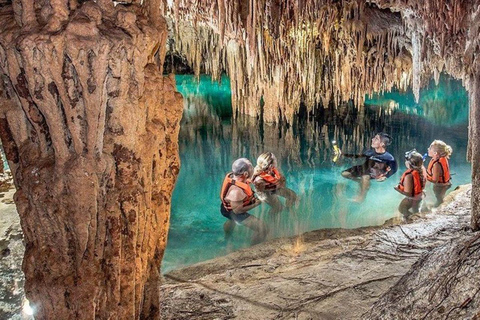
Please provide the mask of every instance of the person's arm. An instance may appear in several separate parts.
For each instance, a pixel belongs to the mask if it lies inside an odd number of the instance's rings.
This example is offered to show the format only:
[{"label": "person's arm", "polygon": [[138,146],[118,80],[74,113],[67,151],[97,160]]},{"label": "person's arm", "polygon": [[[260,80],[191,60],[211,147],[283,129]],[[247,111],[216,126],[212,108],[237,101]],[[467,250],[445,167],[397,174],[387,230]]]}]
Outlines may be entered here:
[{"label": "person's arm", "polygon": [[253,181],[256,191],[260,192],[264,192],[265,190],[266,183],[265,182],[262,178],[258,177]]},{"label": "person's arm", "polygon": [[261,204],[261,202],[257,200],[256,200],[251,204],[247,206],[243,206],[243,202],[246,197],[245,193],[239,188],[237,187],[233,187],[232,185],[232,187],[228,194],[225,198],[230,201],[230,203],[232,210],[235,214],[239,214],[247,212],[247,211],[256,207]]},{"label": "person's arm", "polygon": [[386,166],[385,171],[386,172],[378,176],[375,180],[378,182],[382,182],[386,180],[391,174],[389,175],[390,170],[391,172],[391,168],[388,166]]},{"label": "person's arm", "polygon": [[413,178],[412,174],[408,174],[405,178],[404,183],[404,190],[402,191],[397,187],[399,186],[394,187],[395,189],[395,190],[404,195],[407,196],[411,197],[413,192],[414,184]]},{"label": "person's arm", "polygon": [[393,160],[388,162],[387,165],[387,170],[385,176],[385,178],[388,178],[397,172],[398,168],[397,162],[394,158]]},{"label": "person's arm", "polygon": [[443,172],[442,171],[442,167],[440,163],[438,162],[433,165],[432,174],[432,181],[430,182],[437,183],[438,183]]}]

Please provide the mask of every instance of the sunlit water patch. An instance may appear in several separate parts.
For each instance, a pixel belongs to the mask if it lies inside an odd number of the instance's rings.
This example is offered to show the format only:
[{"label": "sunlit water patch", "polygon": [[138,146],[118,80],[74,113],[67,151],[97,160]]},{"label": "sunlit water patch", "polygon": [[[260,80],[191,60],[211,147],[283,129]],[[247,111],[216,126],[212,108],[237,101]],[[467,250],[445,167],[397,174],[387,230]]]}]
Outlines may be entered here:
[{"label": "sunlit water patch", "polygon": [[[271,150],[277,156],[281,170],[286,177],[288,186],[299,195],[300,201],[294,210],[285,210],[277,217],[268,216],[268,205],[263,205],[250,212],[265,221],[270,229],[269,238],[298,234],[311,230],[325,228],[352,228],[382,224],[386,220],[395,216],[402,196],[393,189],[405,169],[403,157],[405,151],[416,148],[423,154],[433,139],[442,139],[452,146],[454,151],[450,162],[453,174],[453,186],[470,182],[470,167],[465,160],[467,140],[467,118],[462,115],[468,111],[465,89],[460,86],[453,90],[448,86],[460,84],[443,77],[439,87],[432,87],[422,91],[423,103],[415,104],[411,94],[395,94],[384,98],[375,96],[375,103],[381,106],[370,105],[366,107],[365,115],[358,115],[353,108],[343,107],[336,111],[326,110],[317,116],[315,121],[299,121],[290,126],[282,125],[264,125],[249,117],[241,117],[234,121],[231,120],[230,86],[227,78],[222,78],[222,84],[214,83],[206,75],[197,83],[192,76],[177,76],[177,88],[185,97],[184,115],[181,126],[179,144],[182,164],[172,201],[171,222],[167,248],[162,267],[163,272],[215,257],[249,245],[251,234],[247,228],[238,225],[230,242],[225,241],[223,231],[224,218],[219,211],[219,193],[224,176],[236,158],[247,157],[254,163],[260,153]],[[342,170],[361,162],[345,158],[333,163],[332,140],[337,140],[344,153],[360,153],[369,146],[371,137],[378,131],[384,131],[392,135],[394,140],[389,150],[397,159],[400,167],[396,174],[384,182],[373,182],[365,201],[361,204],[350,201],[358,192],[358,185],[341,177]],[[433,195],[429,185],[426,203],[433,202]],[[445,101],[450,99],[457,99],[455,106]],[[448,114],[446,116],[428,116],[432,114]]]}]

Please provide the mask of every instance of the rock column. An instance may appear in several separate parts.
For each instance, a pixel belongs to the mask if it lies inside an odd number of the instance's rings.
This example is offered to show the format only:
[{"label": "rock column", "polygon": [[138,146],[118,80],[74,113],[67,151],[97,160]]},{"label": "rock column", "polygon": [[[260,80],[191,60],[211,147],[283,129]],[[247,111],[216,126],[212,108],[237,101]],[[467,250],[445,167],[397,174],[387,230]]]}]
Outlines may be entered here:
[{"label": "rock column", "polygon": [[152,0],[147,7],[134,3],[127,7],[106,1],[87,1],[77,8],[77,2],[56,0],[43,2],[18,1],[0,8],[0,134],[17,188],[15,199],[24,234],[26,249],[23,265],[26,281],[26,295],[35,310],[35,319],[111,319],[158,318],[160,265],[167,238],[171,195],[179,168],[177,139],[182,109],[182,98],[175,90],[175,79],[161,77],[165,43],[167,35],[166,23],[159,14],[159,4]]},{"label": "rock column", "polygon": [[472,190],[471,199],[472,211],[471,226],[474,231],[480,230],[480,71],[470,77],[470,81],[469,96],[470,100],[469,137],[469,148],[468,157],[472,164]]}]

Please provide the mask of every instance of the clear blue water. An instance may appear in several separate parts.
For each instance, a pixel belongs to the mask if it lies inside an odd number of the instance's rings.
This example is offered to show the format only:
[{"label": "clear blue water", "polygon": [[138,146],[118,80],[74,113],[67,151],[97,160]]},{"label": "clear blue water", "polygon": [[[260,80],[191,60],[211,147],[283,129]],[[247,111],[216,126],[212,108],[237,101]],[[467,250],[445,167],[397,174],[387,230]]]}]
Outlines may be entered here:
[{"label": "clear blue water", "polygon": [[[286,177],[288,186],[299,194],[300,202],[293,212],[284,211],[277,220],[268,216],[268,205],[263,205],[250,212],[265,221],[270,229],[269,237],[289,236],[320,228],[352,228],[381,224],[386,220],[397,215],[397,207],[403,197],[393,189],[405,169],[403,157],[405,151],[415,148],[423,153],[434,139],[442,139],[453,147],[454,152],[450,160],[454,186],[470,182],[470,166],[466,161],[468,103],[467,94],[459,82],[442,76],[439,87],[432,84],[421,92],[421,100],[416,105],[411,92],[387,94],[368,99],[365,115],[359,115],[352,107],[340,107],[337,111],[329,110],[317,112],[315,119],[299,121],[290,126],[282,125],[265,125],[249,117],[240,117],[232,122],[229,78],[223,78],[221,84],[212,82],[208,76],[201,76],[199,83],[191,76],[177,76],[177,88],[185,97],[184,113],[179,138],[181,168],[172,201],[171,223],[166,253],[162,263],[163,272],[219,256],[249,245],[251,235],[248,229],[242,226],[237,227],[230,242],[225,242],[222,226],[226,219],[219,213],[219,192],[225,173],[229,171],[234,160],[239,157],[248,157],[254,164],[258,155],[265,151],[271,151],[277,156],[281,170]],[[378,131],[386,131],[395,138],[389,150],[399,161],[399,171],[383,183],[373,182],[365,202],[361,204],[350,201],[358,193],[358,184],[340,177],[341,171],[360,162],[353,159],[342,158],[336,163],[332,162],[332,151],[331,140],[335,139],[344,153],[359,153],[369,146],[371,137]],[[434,202],[430,185],[425,202]]]}]

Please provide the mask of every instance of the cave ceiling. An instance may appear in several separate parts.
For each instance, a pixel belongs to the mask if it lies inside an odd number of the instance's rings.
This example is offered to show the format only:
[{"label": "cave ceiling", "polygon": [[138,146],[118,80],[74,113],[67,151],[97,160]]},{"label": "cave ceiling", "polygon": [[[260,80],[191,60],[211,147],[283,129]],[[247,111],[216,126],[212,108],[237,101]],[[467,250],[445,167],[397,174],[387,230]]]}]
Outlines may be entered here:
[{"label": "cave ceiling", "polygon": [[[397,0],[351,1],[315,0],[305,1],[255,0],[240,1],[208,0],[199,1],[180,0],[163,2],[163,12],[172,25],[171,51],[185,58],[196,73],[205,72],[217,80],[224,71],[230,76],[234,114],[242,113],[263,118],[267,123],[283,120],[291,121],[303,103],[311,113],[318,106],[338,105],[351,100],[361,109],[366,94],[389,91],[395,88],[402,90],[412,87],[417,100],[420,88],[432,77],[437,80],[442,71],[462,80],[468,90],[469,76],[478,70],[478,29],[479,1]],[[264,101],[263,108],[259,108],[259,100]]]}]

